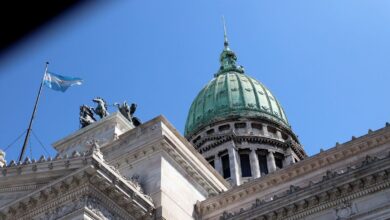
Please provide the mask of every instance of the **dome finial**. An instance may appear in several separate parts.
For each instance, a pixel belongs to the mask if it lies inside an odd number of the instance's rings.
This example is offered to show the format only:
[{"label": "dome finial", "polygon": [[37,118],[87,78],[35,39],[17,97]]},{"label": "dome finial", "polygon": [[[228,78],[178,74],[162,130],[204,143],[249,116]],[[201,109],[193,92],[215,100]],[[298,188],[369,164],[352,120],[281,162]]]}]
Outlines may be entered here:
[{"label": "dome finial", "polygon": [[226,28],[226,24],[224,16],[222,16],[224,31],[224,45],[225,49],[229,49],[229,45],[228,41]]},{"label": "dome finial", "polygon": [[214,75],[216,76],[230,71],[234,71],[242,73],[244,73],[244,70],[242,66],[238,65],[236,65],[237,58],[234,52],[229,48],[229,44],[227,36],[226,25],[224,16],[222,16],[224,31],[224,48],[220,56],[220,63],[221,65],[219,71]]}]

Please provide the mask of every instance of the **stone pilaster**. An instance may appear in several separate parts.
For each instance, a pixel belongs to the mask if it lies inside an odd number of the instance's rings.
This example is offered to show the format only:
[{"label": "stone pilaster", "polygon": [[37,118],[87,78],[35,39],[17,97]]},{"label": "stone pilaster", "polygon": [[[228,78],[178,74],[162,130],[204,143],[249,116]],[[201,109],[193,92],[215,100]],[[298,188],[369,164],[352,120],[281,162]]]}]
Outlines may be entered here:
[{"label": "stone pilaster", "polygon": [[276,132],[276,135],[278,139],[282,139],[282,135],[280,131],[278,129]]},{"label": "stone pilaster", "polygon": [[249,134],[252,130],[250,123],[250,122],[247,121],[246,124],[246,133]]},{"label": "stone pilaster", "polygon": [[268,137],[269,135],[269,134],[268,130],[267,125],[262,124],[262,129],[264,136]]},{"label": "stone pilaster", "polygon": [[233,185],[240,185],[241,183],[241,172],[239,160],[239,156],[235,145],[233,141],[231,141],[231,144],[228,149],[229,157],[229,161],[231,176],[231,180]]},{"label": "stone pilaster", "polygon": [[258,158],[256,153],[255,149],[251,149],[250,156],[250,161],[252,176],[254,178],[256,178],[260,177],[260,170]]},{"label": "stone pilaster", "polygon": [[286,149],[285,158],[283,162],[283,166],[287,166],[293,164],[294,162],[293,156],[293,152],[291,148],[292,147],[290,147]]},{"label": "stone pilaster", "polygon": [[269,173],[274,172],[276,169],[275,159],[274,156],[273,151],[268,151],[267,158],[267,164]]}]

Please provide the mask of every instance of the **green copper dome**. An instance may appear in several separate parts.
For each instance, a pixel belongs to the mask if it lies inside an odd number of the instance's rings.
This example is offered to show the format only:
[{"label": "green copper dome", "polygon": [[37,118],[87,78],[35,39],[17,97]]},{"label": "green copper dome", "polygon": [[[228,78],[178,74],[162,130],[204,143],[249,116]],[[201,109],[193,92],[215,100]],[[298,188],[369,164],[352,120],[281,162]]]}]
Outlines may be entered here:
[{"label": "green copper dome", "polygon": [[265,86],[253,78],[245,74],[242,66],[236,65],[236,56],[229,47],[225,36],[225,47],[220,58],[221,68],[211,81],[202,89],[194,100],[189,111],[185,127],[185,137],[190,136],[206,126],[219,121],[225,120],[229,118],[260,118],[267,119],[289,128],[288,121],[282,107],[277,100]]}]

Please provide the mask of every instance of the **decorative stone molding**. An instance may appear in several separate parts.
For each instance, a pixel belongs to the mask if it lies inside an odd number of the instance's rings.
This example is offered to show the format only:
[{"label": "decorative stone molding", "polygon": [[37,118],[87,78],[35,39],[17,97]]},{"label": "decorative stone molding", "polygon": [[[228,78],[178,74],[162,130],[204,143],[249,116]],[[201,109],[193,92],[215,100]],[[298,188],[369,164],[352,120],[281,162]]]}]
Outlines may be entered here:
[{"label": "decorative stone molding", "polygon": [[[365,155],[364,152],[365,152],[390,142],[390,127],[385,127],[374,132],[339,145],[337,148],[332,148],[330,149],[284,168],[262,177],[246,183],[238,187],[236,187],[228,191],[206,200],[200,203],[204,214],[210,213],[219,210],[244,198],[250,197],[255,194],[300,177],[306,175],[311,172],[316,172],[324,167],[331,166],[337,162],[341,162],[353,157],[357,157],[359,155]],[[345,167],[345,171],[351,170],[354,167]],[[373,159],[369,157],[364,160],[369,162]],[[375,142],[371,140],[380,140]]]},{"label": "decorative stone molding", "polygon": [[[360,166],[343,173],[335,173],[327,172],[323,179],[319,182],[309,185],[304,188],[295,188],[292,185],[287,192],[273,197],[273,199],[268,201],[262,201],[257,199],[250,208],[233,213],[223,213],[220,219],[246,219],[250,216],[251,218],[255,217],[260,219],[262,218],[267,219],[271,213],[276,218],[290,220],[300,219],[320,211],[334,207],[335,212],[338,219],[347,219],[355,214],[352,209],[351,200],[386,189],[390,188],[390,156],[381,159],[370,157],[363,161]],[[297,201],[296,198],[302,198]]]},{"label": "decorative stone molding", "polygon": [[336,216],[337,216],[337,220],[346,219],[347,219],[353,215],[354,214],[355,214],[352,209],[352,203],[350,201],[346,201],[342,203],[335,208]]},{"label": "decorative stone molding", "polygon": [[102,119],[98,123],[94,123],[77,131],[71,135],[65,138],[54,143],[53,146],[60,154],[66,154],[75,150],[82,152],[89,150],[89,142],[93,140],[98,141],[100,146],[111,143],[113,141],[117,140],[119,136],[129,130],[133,129],[134,127],[120,112],[116,112],[111,115]]},{"label": "decorative stone molding", "polygon": [[61,218],[65,216],[78,210],[86,208],[88,209],[95,214],[101,219],[113,219],[113,220],[117,219],[121,219],[121,218],[110,211],[102,205],[102,202],[98,199],[94,197],[88,195],[84,195],[79,199],[73,201],[69,203],[64,204],[64,206],[49,211],[39,218],[41,220],[52,220]]},{"label": "decorative stone molding", "polygon": [[120,136],[118,140],[112,143],[108,146],[102,147],[101,151],[105,154],[111,153],[115,148],[115,152],[127,152],[118,154],[112,153],[109,157],[105,156],[105,160],[110,164],[119,168],[119,170],[123,168],[127,169],[138,162],[157,154],[166,153],[185,171],[188,177],[204,189],[206,196],[215,195],[224,191],[230,186],[209,164],[193,147],[189,142],[182,137],[164,117],[160,116],[152,120],[139,126],[135,129],[129,131]]},{"label": "decorative stone molding", "polygon": [[[285,148],[289,145],[294,145],[291,147],[298,157],[302,159],[307,156],[295,135],[290,128],[281,127],[278,123],[273,123],[269,121],[260,120],[252,118],[250,119],[241,120],[237,119],[221,121],[215,124],[205,127],[189,137],[190,142],[193,143],[195,148],[201,153],[209,151],[233,139],[237,143],[246,142],[248,141],[252,143],[267,144],[277,147]],[[263,129],[259,130],[251,127],[250,123],[261,124]],[[231,127],[226,131],[219,131],[219,126],[229,125]],[[276,134],[269,133],[267,129],[268,125],[276,129]],[[234,126],[237,124],[246,124],[245,129]],[[282,139],[281,131],[286,135]],[[210,129],[214,132],[209,133]]]},{"label": "decorative stone molding", "polygon": [[[64,205],[76,199],[82,201],[86,202],[86,207],[96,214],[109,219],[111,215],[99,207],[94,207],[86,200],[80,200],[81,196],[95,195],[95,197],[105,197],[105,203],[111,201],[111,205],[121,207],[117,211],[122,213],[121,219],[128,219],[128,216],[135,216],[134,218],[151,216],[154,209],[150,196],[143,194],[142,189],[133,181],[126,180],[115,171],[113,170],[103,161],[92,152],[92,154],[84,157],[89,158],[85,161],[84,158],[74,158],[82,161],[83,166],[75,171],[48,184],[19,199],[16,200],[0,208],[0,212],[4,219],[30,219],[35,216],[39,216],[45,213],[43,219],[55,218],[67,214],[80,207],[77,205]],[[70,161],[67,159],[59,159],[58,157],[56,162],[63,161]],[[76,157],[81,157],[76,154],[72,154]],[[50,212],[44,213],[50,210]]]}]

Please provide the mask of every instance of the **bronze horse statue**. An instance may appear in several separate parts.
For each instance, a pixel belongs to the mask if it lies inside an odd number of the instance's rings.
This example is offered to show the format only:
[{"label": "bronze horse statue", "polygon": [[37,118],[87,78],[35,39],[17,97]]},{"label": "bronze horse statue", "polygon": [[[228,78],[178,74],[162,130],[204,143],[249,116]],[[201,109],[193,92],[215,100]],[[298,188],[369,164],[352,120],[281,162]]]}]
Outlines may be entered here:
[{"label": "bronze horse statue", "polygon": [[124,101],[122,105],[115,103],[115,105],[123,116],[127,119],[136,127],[140,125],[141,123],[141,122],[137,117],[133,116],[134,112],[136,111],[137,105],[134,103],[131,104],[131,106],[128,105],[126,101]]},{"label": "bronze horse statue", "polygon": [[81,106],[80,107],[80,115],[79,120],[82,128],[83,128],[97,121],[96,120],[95,117],[94,119],[92,108],[88,106],[84,105],[83,105]]},{"label": "bronze horse statue", "polygon": [[99,116],[101,118],[103,118],[109,115],[108,111],[107,110],[107,103],[103,98],[97,97],[91,101],[95,102],[99,105],[95,108],[92,108],[93,112]]}]

